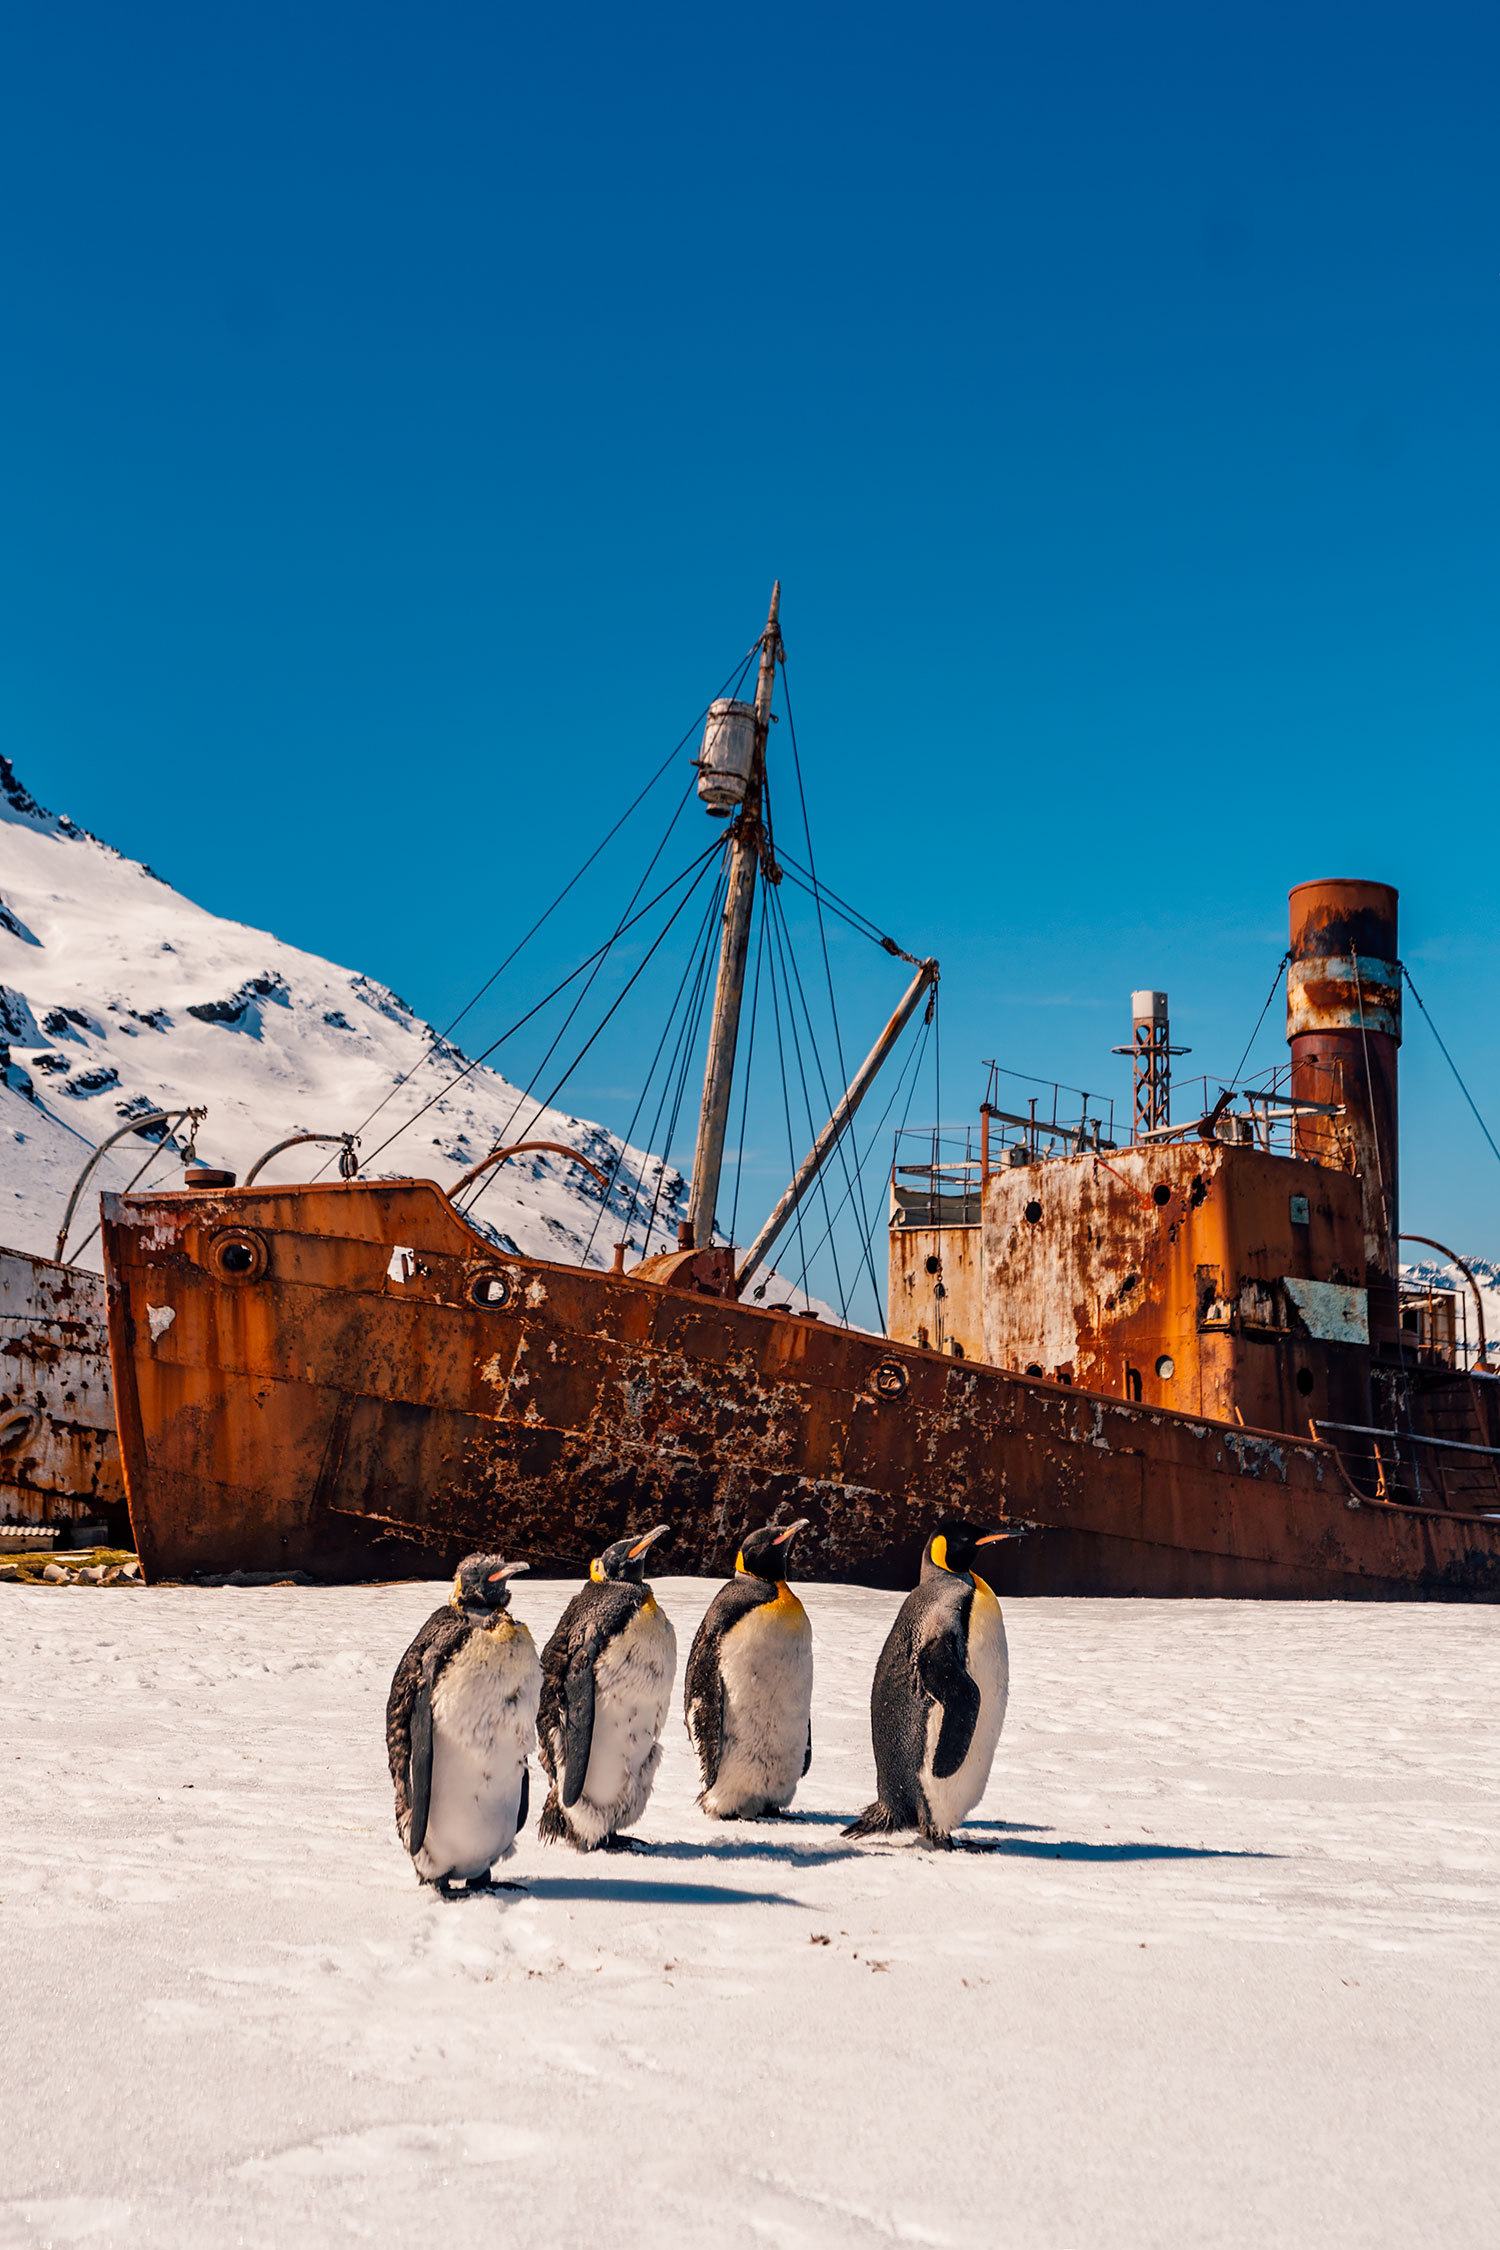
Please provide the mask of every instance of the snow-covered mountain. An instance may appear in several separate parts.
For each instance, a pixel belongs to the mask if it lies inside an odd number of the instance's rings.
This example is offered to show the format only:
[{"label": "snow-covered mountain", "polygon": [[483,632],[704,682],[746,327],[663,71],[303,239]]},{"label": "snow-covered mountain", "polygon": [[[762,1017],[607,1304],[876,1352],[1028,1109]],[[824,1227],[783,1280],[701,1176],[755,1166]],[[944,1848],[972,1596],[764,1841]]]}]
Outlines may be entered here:
[{"label": "snow-covered mountain", "polygon": [[[75,823],[40,807],[0,757],[0,1245],[51,1255],[68,1194],[91,1149],[136,1114],[193,1103],[209,1111],[197,1138],[200,1158],[243,1172],[273,1142],[293,1132],[352,1129],[407,1073],[416,1073],[376,1119],[366,1146],[383,1138],[463,1066],[452,1046],[429,1061],[436,1034],[386,987],[260,932],[209,913]],[[382,1174],[420,1173],[449,1185],[503,1138],[545,1138],[576,1148],[609,1173],[622,1144],[601,1126],[552,1109],[539,1114],[506,1079],[481,1064],[439,1100],[375,1165]],[[588,1175],[559,1157],[525,1156],[500,1169],[475,1217],[511,1249],[551,1259],[579,1259],[598,1218],[598,1192]],[[681,1174],[632,1149],[620,1164],[610,1210],[596,1229],[589,1263],[607,1265],[639,1182],[632,1248],[643,1249],[646,1215],[656,1200],[655,1250],[673,1246],[688,1194]],[[132,1134],[100,1162],[97,1184],[123,1187],[151,1154],[151,1141]],[[330,1151],[300,1150],[268,1169],[267,1180],[306,1178]],[[143,1185],[170,1184],[180,1177],[180,1159],[164,1147]],[[92,1182],[69,1247],[89,1231],[97,1210]],[[99,1264],[97,1236],[79,1262]]]}]

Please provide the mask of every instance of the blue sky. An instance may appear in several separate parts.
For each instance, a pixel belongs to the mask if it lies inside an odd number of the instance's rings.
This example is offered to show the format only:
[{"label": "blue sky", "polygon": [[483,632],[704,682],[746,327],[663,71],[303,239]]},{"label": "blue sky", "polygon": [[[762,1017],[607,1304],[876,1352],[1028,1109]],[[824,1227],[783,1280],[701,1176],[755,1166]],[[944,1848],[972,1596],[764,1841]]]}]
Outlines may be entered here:
[{"label": "blue sky", "polygon": [[[1369,873],[1402,886],[1406,957],[1498,1134],[1496,784],[1500,299],[1495,108],[1500,19],[1486,6],[576,8],[67,6],[10,13],[0,73],[4,205],[0,726],[28,783],[214,907],[373,971],[437,1018],[456,1007],[583,856],[755,634],[777,572],[820,869],[908,946],[944,960],[943,1108],[963,1118],[981,1094],[981,1057],[1118,1091],[1129,988],[1164,984],[1197,1068],[1233,1068],[1284,943],[1286,886],[1310,874]],[[1418,1020],[1404,1051],[1407,1223],[1482,1250],[1500,1250],[1500,1175]],[[651,1024],[624,1009],[571,1088],[573,1106],[618,1124]],[[626,859],[580,913],[560,917],[506,988],[524,994],[591,945],[635,876]],[[846,1043],[862,1043],[900,987],[891,962],[848,958]],[[776,1191],[775,1119],[754,1109],[747,1196]]]}]

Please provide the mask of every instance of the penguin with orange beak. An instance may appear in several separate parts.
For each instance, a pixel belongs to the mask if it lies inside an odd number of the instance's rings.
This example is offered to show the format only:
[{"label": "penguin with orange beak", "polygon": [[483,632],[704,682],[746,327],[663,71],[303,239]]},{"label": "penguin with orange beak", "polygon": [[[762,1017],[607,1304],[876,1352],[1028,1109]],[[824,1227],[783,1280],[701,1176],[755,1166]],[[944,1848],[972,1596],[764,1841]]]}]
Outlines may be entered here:
[{"label": "penguin with orange beak", "polygon": [[591,1565],[589,1581],[567,1606],[543,1653],[537,1748],[551,1785],[537,1828],[542,1842],[565,1841],[580,1850],[628,1848],[631,1840],[618,1833],[638,1820],[649,1798],[661,1757],[661,1737],[676,1671],[676,1634],[645,1579],[645,1561],[653,1545],[671,1530],[666,1524],[607,1546]]},{"label": "penguin with orange beak", "polygon": [[785,1580],[790,1544],[807,1525],[803,1519],[784,1526],[770,1524],[744,1534],[732,1578],[714,1597],[693,1642],[686,1670],[684,1716],[704,1780],[698,1803],[713,1818],[775,1819],[784,1813],[811,1761],[812,1634],[806,1611]]},{"label": "penguin with orange beak", "polygon": [[871,1716],[878,1796],[844,1833],[859,1839],[915,1830],[930,1846],[950,1848],[953,1834],[984,1794],[1005,1716],[1008,1692],[1008,1650],[999,1601],[977,1566],[985,1549],[1022,1533],[1014,1526],[981,1533],[967,1524],[947,1521],[927,1541],[918,1584],[902,1604],[878,1661],[872,1690]]}]

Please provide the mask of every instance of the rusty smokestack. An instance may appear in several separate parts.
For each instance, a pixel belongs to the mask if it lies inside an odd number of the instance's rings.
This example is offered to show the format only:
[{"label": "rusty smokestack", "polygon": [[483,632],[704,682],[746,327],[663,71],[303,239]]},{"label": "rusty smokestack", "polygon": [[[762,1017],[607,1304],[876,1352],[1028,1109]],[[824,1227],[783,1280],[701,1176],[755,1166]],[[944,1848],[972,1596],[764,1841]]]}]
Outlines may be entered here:
[{"label": "rusty smokestack", "polygon": [[1401,1036],[1401,972],[1397,947],[1398,893],[1386,883],[1333,878],[1299,884],[1290,891],[1290,952],[1287,986],[1287,1028],[1294,1099],[1343,1104],[1344,1117],[1331,1121],[1315,1114],[1297,1121],[1298,1151],[1327,1162],[1333,1145],[1349,1150],[1363,1180],[1365,1234],[1372,1340],[1395,1342],[1399,1220],[1398,1053]]}]

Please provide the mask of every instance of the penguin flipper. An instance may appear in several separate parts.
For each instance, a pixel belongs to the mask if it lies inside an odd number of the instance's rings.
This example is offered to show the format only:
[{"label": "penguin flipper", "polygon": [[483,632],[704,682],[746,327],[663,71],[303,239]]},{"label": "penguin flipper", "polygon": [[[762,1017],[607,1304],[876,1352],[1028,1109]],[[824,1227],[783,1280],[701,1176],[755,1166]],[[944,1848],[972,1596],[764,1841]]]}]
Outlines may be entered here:
[{"label": "penguin flipper", "polygon": [[566,1681],[565,1696],[561,1802],[564,1807],[572,1807],[581,1795],[590,1759],[595,1716],[595,1683],[592,1656],[587,1654],[571,1667]]},{"label": "penguin flipper", "polygon": [[685,1682],[684,1712],[687,1731],[699,1758],[704,1790],[712,1789],[717,1780],[722,1751],[723,1729],[723,1682],[716,1647],[709,1644],[706,1633],[701,1629],[691,1649]]},{"label": "penguin flipper", "polygon": [[809,1719],[806,1749],[804,1760],[801,1772],[804,1777],[810,1769],[813,1752],[811,1723]]},{"label": "penguin flipper", "polygon": [[421,1850],[426,1836],[430,1810],[433,1752],[432,1682],[424,1676],[417,1688],[410,1711],[410,1747],[408,1765],[408,1789],[411,1808],[407,1844],[413,1858]]},{"label": "penguin flipper", "polygon": [[931,1770],[936,1778],[947,1778],[958,1772],[969,1750],[980,1713],[981,1698],[954,1635],[945,1633],[925,1643],[918,1653],[917,1667],[922,1686],[941,1708],[942,1717]]},{"label": "penguin flipper", "polygon": [[517,1836],[524,1827],[528,1815],[529,1805],[529,1763],[523,1762],[516,1823]]}]

